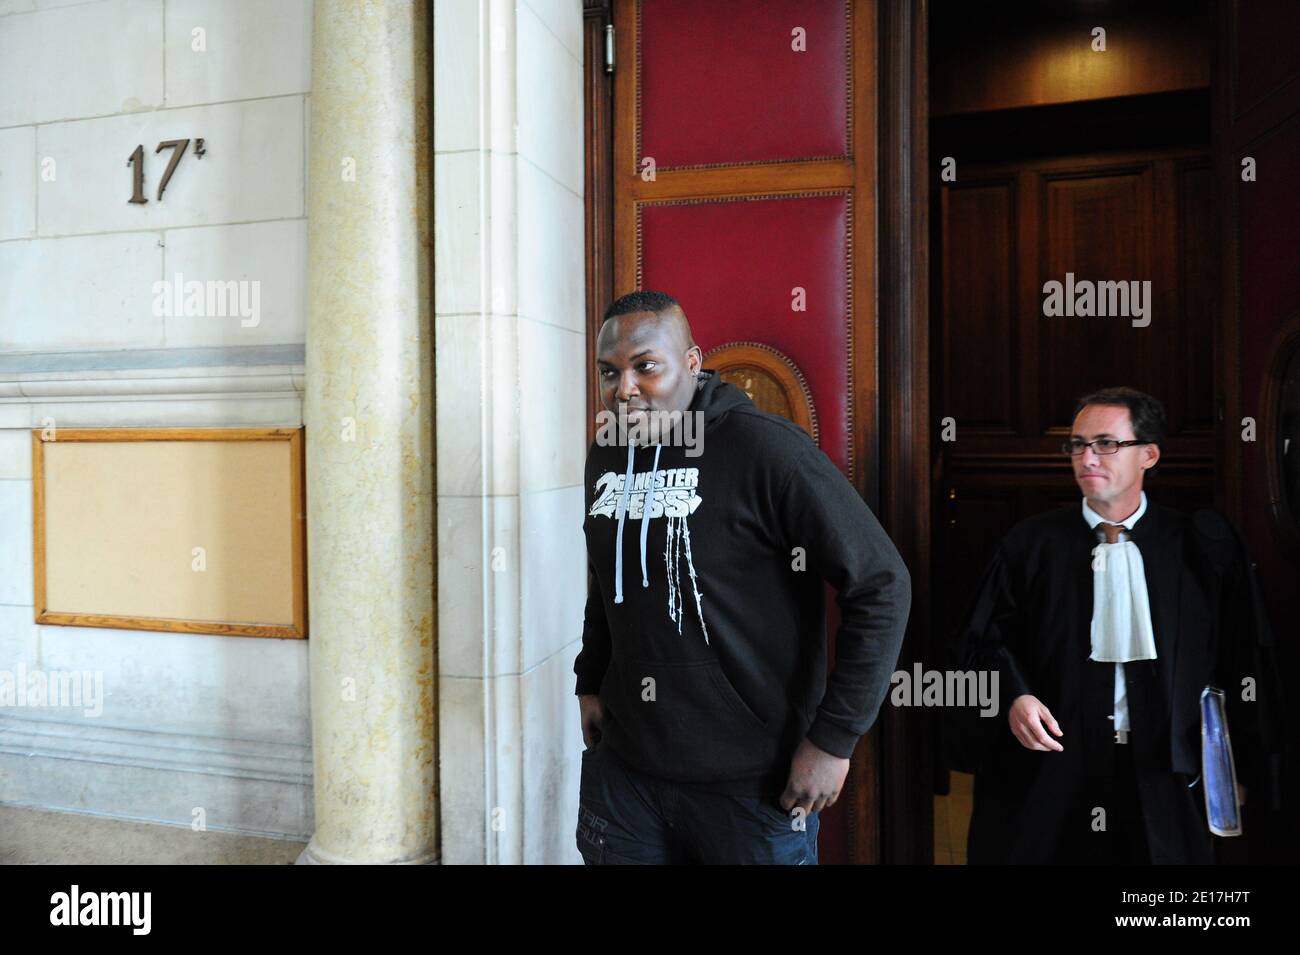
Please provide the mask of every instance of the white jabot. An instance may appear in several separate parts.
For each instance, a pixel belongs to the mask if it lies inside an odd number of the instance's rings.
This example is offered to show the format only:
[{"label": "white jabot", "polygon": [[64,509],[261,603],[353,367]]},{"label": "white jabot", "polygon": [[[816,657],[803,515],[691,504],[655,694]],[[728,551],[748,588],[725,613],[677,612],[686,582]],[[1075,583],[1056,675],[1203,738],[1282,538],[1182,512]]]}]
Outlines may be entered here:
[{"label": "white jabot", "polygon": [[[1138,660],[1154,660],[1157,656],[1143,560],[1140,551],[1127,534],[1121,534],[1120,542],[1113,544],[1099,543],[1093,553],[1094,593],[1090,659],[1101,662],[1115,662],[1114,730],[1129,730],[1126,685],[1122,663]],[[1146,494],[1142,491],[1139,508],[1127,519],[1109,522],[1131,530],[1147,509]],[[1085,498],[1082,505],[1083,516],[1092,529],[1106,520],[1090,508]]]}]

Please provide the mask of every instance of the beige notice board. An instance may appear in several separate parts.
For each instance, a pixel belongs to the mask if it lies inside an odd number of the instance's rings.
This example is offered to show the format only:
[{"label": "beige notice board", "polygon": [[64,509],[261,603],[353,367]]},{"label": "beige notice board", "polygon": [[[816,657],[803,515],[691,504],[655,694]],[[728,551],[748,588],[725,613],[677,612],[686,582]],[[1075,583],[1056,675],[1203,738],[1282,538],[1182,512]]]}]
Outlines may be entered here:
[{"label": "beige notice board", "polygon": [[304,515],[302,429],[121,429],[33,430],[33,532],[36,623],[293,638],[306,637]]}]

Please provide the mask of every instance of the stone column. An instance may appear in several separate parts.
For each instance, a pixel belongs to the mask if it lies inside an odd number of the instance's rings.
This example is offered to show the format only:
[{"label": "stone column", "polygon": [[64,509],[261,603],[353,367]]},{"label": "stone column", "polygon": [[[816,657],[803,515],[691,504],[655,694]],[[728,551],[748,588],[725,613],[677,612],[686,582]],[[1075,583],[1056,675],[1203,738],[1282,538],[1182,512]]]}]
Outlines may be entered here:
[{"label": "stone column", "polygon": [[437,861],[434,549],[435,520],[432,368],[428,1],[315,0],[308,170],[308,299],[304,417],[306,428],[309,634],[316,832],[299,863],[428,863]]}]

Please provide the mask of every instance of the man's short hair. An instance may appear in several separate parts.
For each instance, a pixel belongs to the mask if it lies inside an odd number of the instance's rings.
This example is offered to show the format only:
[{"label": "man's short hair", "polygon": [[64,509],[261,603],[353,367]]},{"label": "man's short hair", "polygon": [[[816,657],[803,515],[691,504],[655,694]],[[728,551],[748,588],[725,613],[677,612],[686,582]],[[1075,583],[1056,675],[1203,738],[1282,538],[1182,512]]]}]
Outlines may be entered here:
[{"label": "man's short hair", "polygon": [[616,316],[641,312],[649,312],[661,314],[675,307],[681,308],[677,300],[665,292],[650,290],[639,290],[621,296],[608,306],[603,315],[602,323]]},{"label": "man's short hair", "polygon": [[1157,445],[1162,448],[1166,437],[1167,422],[1165,409],[1159,399],[1130,387],[1112,387],[1093,392],[1079,399],[1074,412],[1075,417],[1088,405],[1124,406],[1128,411],[1136,440]]}]

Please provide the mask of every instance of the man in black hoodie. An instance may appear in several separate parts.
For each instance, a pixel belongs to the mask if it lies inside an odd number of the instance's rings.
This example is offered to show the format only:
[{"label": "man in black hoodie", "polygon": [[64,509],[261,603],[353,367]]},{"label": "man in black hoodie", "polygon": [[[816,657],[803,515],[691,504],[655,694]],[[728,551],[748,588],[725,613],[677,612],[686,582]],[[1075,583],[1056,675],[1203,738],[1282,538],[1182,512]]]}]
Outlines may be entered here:
[{"label": "man in black hoodie", "polygon": [[[756,408],[744,393],[705,368],[684,314],[675,299],[661,292],[633,292],[611,304],[596,343],[602,402],[608,414],[625,416],[614,433],[603,427],[587,456],[585,532],[591,578],[580,654],[575,662],[584,743],[577,844],[586,862],[816,862],[817,813],[837,800],[856,743],[877,717],[900,651],[910,604],[910,577],[892,543],[852,485],[800,427]],[[833,671],[828,678],[824,588],[834,587],[841,612]],[[646,442],[648,426],[674,412],[692,417],[678,429]],[[680,440],[693,426],[700,448]]]}]

